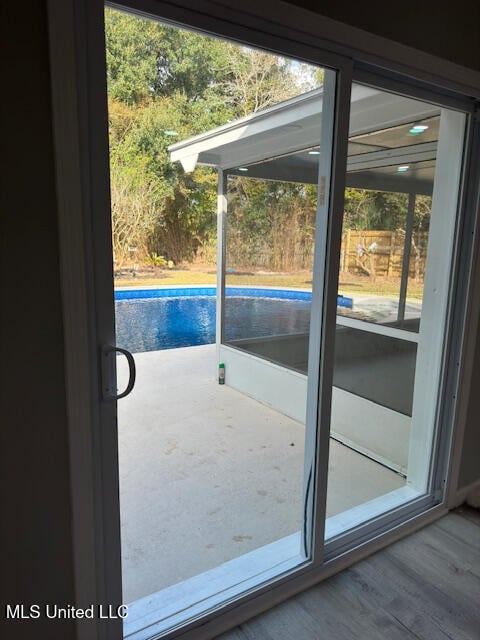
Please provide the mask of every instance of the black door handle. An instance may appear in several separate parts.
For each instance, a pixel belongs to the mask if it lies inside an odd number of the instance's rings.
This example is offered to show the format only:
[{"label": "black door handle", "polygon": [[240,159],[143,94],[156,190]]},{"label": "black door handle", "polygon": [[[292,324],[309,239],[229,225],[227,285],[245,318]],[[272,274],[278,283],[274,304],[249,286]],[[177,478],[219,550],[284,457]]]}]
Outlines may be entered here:
[{"label": "black door handle", "polygon": [[[103,388],[103,395],[105,400],[118,400],[125,397],[131,392],[134,387],[136,379],[136,366],[133,356],[128,350],[115,346],[109,346],[102,349]],[[110,360],[111,355],[117,352],[123,354],[127,360],[129,368],[129,378],[128,383],[124,391],[120,393],[117,393],[115,369]]]}]

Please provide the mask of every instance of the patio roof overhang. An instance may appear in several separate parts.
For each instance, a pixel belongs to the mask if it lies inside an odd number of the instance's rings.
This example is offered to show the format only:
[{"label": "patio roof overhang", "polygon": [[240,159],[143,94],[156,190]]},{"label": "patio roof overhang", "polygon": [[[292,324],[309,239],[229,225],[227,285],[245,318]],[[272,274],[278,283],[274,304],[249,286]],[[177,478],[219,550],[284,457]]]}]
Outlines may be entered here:
[{"label": "patio roof overhang", "polygon": [[[240,175],[271,180],[316,184],[318,180],[318,156],[310,153],[320,151],[319,144],[321,134],[323,90],[317,89],[170,146],[171,161],[180,161],[185,171],[192,171],[197,164],[214,167],[231,175]],[[440,108],[416,100],[354,84],[352,92],[347,169],[347,186],[369,189],[430,195],[432,191],[438,134]],[[428,123],[428,130],[420,136],[413,136],[408,132],[412,123]],[[409,172],[397,173],[398,165],[409,165]]]}]

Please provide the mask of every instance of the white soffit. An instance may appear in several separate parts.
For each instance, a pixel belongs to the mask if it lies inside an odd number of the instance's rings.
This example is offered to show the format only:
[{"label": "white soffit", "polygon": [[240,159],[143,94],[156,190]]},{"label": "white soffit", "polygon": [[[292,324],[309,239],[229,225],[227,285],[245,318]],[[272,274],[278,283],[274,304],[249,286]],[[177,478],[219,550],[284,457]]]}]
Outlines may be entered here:
[{"label": "white soffit", "polygon": [[[192,171],[197,163],[222,169],[229,169],[319,146],[321,131],[322,105],[322,89],[317,89],[278,104],[263,111],[255,113],[204,133],[174,144],[169,147],[171,161],[180,161],[186,171]],[[405,97],[359,85],[353,85],[349,137],[392,128],[401,124],[418,121],[439,114],[438,107]],[[393,152],[391,162],[395,161]]]},{"label": "white soffit", "polygon": [[240,119],[173,145],[169,147],[171,160],[184,163],[184,159],[197,155],[199,164],[221,168],[227,168],[256,161],[281,154],[288,154],[301,148],[309,140],[312,146],[319,143],[322,105],[322,90],[318,89],[291,99],[264,110]]}]

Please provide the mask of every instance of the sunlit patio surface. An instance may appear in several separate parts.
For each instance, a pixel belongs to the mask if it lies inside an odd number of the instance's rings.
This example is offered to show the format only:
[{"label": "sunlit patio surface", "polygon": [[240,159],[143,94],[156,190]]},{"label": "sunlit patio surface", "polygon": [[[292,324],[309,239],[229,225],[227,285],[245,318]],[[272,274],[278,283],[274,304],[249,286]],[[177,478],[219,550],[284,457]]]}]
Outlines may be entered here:
[{"label": "sunlit patio surface", "polygon": [[[120,484],[124,602],[130,602],[217,566],[240,555],[298,531],[301,525],[305,427],[299,423],[225,385],[219,385],[216,379],[216,346],[203,346],[136,354],[137,382],[131,395],[119,401],[119,428]],[[330,447],[329,487],[326,515],[333,515],[405,485],[402,477],[377,463],[332,440]],[[118,358],[119,389],[125,385],[126,367],[123,358]]]}]

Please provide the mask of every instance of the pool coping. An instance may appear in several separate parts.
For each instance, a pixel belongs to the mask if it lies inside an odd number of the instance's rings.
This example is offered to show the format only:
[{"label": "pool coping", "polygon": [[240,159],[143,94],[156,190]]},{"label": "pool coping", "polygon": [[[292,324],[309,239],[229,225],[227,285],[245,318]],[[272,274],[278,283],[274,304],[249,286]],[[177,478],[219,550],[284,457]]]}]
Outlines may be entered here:
[{"label": "pool coping", "polygon": [[[157,289],[161,290],[170,289],[203,289],[210,288],[216,290],[217,286],[216,284],[191,284],[187,285],[154,285],[132,286],[115,286],[114,291],[156,290]],[[307,292],[311,292],[313,289],[303,288],[297,288],[277,286],[257,285],[227,285],[227,288],[257,289],[268,290],[296,291]]]},{"label": "pool coping", "polygon": [[[115,301],[119,301],[147,299],[184,298],[200,297],[217,298],[218,291],[216,286],[210,286],[164,287],[152,287],[147,288],[141,287],[120,289],[116,289],[114,293]],[[312,292],[308,290],[292,289],[290,288],[227,286],[225,291],[227,298],[232,298],[237,297],[275,299],[281,300],[310,302],[312,298]],[[354,303],[352,299],[343,297],[339,297],[344,306],[350,306]]]},{"label": "pool coping", "polygon": [[[150,299],[174,297],[189,297],[189,292],[195,293],[199,297],[217,297],[218,290],[216,285],[201,286],[197,285],[188,285],[186,286],[157,286],[135,287],[115,288],[114,293],[115,301],[121,301],[139,299]],[[312,301],[312,289],[263,286],[245,286],[227,285],[224,290],[227,296],[263,297],[265,298],[295,301]],[[337,304],[342,307],[353,309],[353,298],[338,294],[337,299]],[[129,292],[133,295],[128,296]]]},{"label": "pool coping", "polygon": [[[114,292],[119,291],[158,290],[173,289],[203,289],[210,288],[216,290],[217,284],[174,284],[172,285],[136,285],[114,286]],[[263,290],[276,290],[285,291],[312,292],[312,288],[296,288],[280,286],[256,285],[227,285],[227,288],[258,289]],[[376,296],[372,293],[352,292],[347,291],[346,294],[339,294],[339,296],[353,298],[360,300],[373,297],[378,297],[387,300],[397,301],[398,297],[394,295],[380,295]],[[417,298],[407,297],[406,302],[413,305],[421,305],[422,300]]]}]

